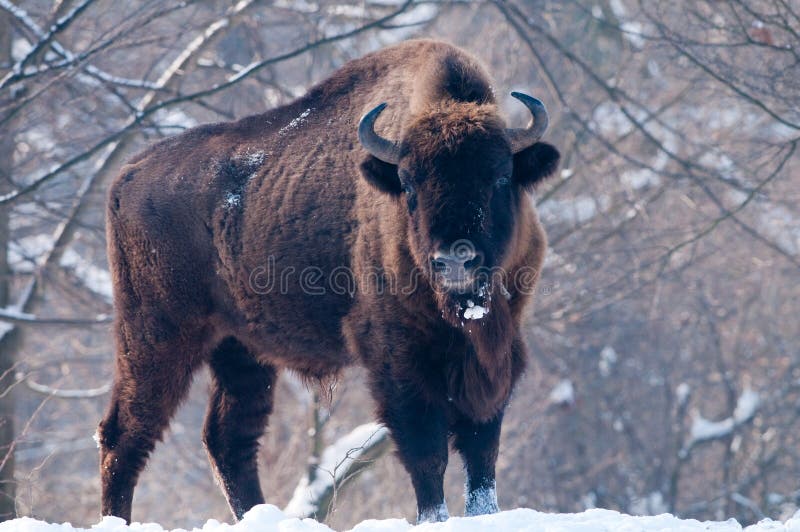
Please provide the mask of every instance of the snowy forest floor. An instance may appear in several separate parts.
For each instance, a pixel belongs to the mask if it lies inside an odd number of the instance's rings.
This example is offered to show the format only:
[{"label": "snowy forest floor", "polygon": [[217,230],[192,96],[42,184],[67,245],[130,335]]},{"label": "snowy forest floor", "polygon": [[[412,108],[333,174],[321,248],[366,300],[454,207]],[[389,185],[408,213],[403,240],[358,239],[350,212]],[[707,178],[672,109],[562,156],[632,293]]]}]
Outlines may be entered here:
[{"label": "snowy forest floor", "polygon": [[[687,531],[715,531],[722,532],[746,530],[747,532],[782,531],[800,532],[800,512],[784,523],[768,520],[744,528],[733,519],[723,522],[701,522],[694,520],[683,520],[668,514],[653,516],[631,516],[608,510],[594,509],[574,514],[550,514],[522,508],[491,515],[475,517],[454,517],[443,523],[427,523],[415,527],[403,519],[367,520],[355,526],[351,532],[405,532],[411,530],[423,532],[448,531],[455,532],[492,531],[582,532]],[[260,505],[247,513],[242,521],[234,525],[209,520],[201,529],[195,528],[197,532],[326,532],[332,529],[311,519],[301,519],[288,517],[276,507],[271,505]],[[119,518],[107,517],[89,529],[75,528],[68,524],[52,524],[25,517],[0,523],[0,532],[74,532],[88,530],[95,532],[163,532],[163,528],[155,523],[135,523],[129,526]]]}]

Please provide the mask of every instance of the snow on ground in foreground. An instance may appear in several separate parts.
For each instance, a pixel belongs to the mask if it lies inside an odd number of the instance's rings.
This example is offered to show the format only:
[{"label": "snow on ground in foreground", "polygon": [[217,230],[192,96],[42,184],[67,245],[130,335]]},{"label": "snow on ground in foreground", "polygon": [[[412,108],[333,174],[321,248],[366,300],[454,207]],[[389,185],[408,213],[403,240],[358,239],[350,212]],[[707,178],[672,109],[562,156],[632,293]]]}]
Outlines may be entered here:
[{"label": "snow on ground in foreground", "polygon": [[[411,530],[422,532],[474,532],[486,530],[498,531],[579,532],[690,531],[706,531],[723,532],[744,530],[734,519],[724,522],[701,522],[694,520],[682,520],[668,514],[643,517],[635,517],[608,510],[594,509],[576,514],[547,514],[528,509],[517,509],[496,514],[469,518],[454,517],[443,523],[425,524],[415,527],[402,519],[367,520],[354,527],[352,532],[405,532]],[[273,505],[259,505],[246,514],[243,520],[234,526],[210,519],[198,532],[329,532],[330,528],[313,520],[290,518]],[[77,529],[68,524],[50,524],[30,518],[21,518],[0,523],[0,532],[72,532],[80,530],[89,530],[93,532],[163,532],[162,528],[154,523],[126,525],[120,518],[107,517],[89,529]],[[746,528],[746,532],[784,531],[800,532],[800,511],[785,523],[766,520]]]}]

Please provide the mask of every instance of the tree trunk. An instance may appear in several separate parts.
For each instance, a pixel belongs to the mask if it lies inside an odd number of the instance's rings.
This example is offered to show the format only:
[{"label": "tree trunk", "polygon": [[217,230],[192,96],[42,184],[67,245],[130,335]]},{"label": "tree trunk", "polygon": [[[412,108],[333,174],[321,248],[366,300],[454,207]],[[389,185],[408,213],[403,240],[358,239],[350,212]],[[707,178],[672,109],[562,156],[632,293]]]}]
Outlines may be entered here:
[{"label": "tree trunk", "polygon": [[[14,406],[13,393],[5,393],[14,382],[14,373],[13,368],[15,360],[14,331],[9,323],[0,323],[0,521],[15,518],[15,492],[13,444],[15,435],[14,426]],[[11,205],[0,205],[0,307],[6,307],[10,300],[10,269],[8,263],[9,227],[9,213]],[[5,127],[4,132],[0,134],[0,194],[11,190],[11,173],[14,144],[11,128]],[[10,17],[4,12],[0,12],[0,78],[6,66],[12,64],[11,49],[12,42]],[[9,95],[0,95],[0,102]]]}]

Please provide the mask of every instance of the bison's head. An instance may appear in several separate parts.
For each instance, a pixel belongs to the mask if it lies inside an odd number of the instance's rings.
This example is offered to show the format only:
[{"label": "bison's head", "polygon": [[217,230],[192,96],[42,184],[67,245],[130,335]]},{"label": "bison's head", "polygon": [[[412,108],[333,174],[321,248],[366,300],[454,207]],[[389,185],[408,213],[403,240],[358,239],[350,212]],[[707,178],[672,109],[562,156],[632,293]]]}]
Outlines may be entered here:
[{"label": "bison's head", "polygon": [[517,215],[527,200],[524,192],[555,171],[560,154],[552,145],[538,142],[547,127],[547,113],[541,101],[523,94],[511,93],[531,110],[532,123],[525,129],[506,129],[494,105],[451,101],[439,104],[418,115],[407,125],[401,139],[394,141],[383,138],[374,131],[374,123],[386,104],[381,104],[365,115],[359,124],[359,139],[371,155],[361,166],[365,178],[378,189],[403,201],[408,219],[408,246],[416,264],[436,289],[464,302],[475,301],[487,291],[488,273],[503,268],[512,251]]}]

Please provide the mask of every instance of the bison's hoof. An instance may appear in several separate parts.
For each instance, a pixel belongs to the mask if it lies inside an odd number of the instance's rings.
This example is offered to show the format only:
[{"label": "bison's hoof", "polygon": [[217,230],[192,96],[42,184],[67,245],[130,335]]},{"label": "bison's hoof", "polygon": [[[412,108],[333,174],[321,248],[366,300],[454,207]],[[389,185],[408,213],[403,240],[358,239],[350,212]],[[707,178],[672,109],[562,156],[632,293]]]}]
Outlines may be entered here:
[{"label": "bison's hoof", "polygon": [[442,502],[440,505],[422,510],[418,513],[417,524],[428,522],[443,522],[450,518],[446,503]]},{"label": "bison's hoof", "polygon": [[497,501],[496,491],[494,487],[487,487],[474,490],[468,492],[465,503],[465,516],[473,516],[491,514],[499,512],[499,507]]}]

